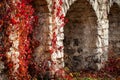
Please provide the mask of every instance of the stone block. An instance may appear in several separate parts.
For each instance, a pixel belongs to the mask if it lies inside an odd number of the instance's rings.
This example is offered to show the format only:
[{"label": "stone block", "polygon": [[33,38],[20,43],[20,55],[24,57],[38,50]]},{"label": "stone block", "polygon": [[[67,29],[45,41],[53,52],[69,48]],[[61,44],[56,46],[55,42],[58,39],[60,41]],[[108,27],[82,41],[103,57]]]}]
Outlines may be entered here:
[{"label": "stone block", "polygon": [[83,57],[81,56],[73,56],[73,60],[81,62],[83,59]]},{"label": "stone block", "polygon": [[79,44],[79,39],[73,39],[73,43],[74,41],[73,46],[78,46]]},{"label": "stone block", "polygon": [[69,39],[65,39],[63,40],[64,46],[69,46],[71,42]]},{"label": "stone block", "polygon": [[69,48],[65,49],[64,48],[65,53],[67,53],[69,55],[73,55],[76,51],[77,50],[70,48],[72,49],[67,49]]},{"label": "stone block", "polygon": [[78,54],[79,53],[83,52],[83,50],[80,46],[77,50]]}]

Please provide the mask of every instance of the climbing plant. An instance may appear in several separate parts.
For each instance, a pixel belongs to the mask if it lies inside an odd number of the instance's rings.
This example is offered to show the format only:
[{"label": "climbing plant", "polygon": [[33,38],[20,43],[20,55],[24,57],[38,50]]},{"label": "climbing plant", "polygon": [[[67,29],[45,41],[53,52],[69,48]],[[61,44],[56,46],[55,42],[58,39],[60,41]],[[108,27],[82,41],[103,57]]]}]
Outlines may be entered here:
[{"label": "climbing plant", "polygon": [[[28,70],[28,65],[29,65],[32,53],[31,42],[31,35],[32,33],[35,20],[35,17],[33,16],[34,12],[34,10],[30,4],[31,0],[6,0],[5,5],[6,3],[6,12],[3,18],[4,22],[5,20],[6,26],[5,24],[6,29],[5,33],[7,37],[7,39],[5,39],[9,42],[4,43],[6,46],[6,51],[7,49],[6,56],[7,60],[6,61],[7,68],[9,76],[9,80],[30,80],[30,76]],[[7,44],[9,45],[6,45]]]}]

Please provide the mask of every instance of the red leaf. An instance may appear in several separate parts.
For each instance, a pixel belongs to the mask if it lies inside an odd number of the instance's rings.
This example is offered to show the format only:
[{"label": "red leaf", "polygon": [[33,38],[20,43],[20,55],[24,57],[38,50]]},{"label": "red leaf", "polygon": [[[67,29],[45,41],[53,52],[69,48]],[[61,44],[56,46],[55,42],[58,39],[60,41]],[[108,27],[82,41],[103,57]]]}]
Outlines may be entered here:
[{"label": "red leaf", "polygon": [[0,25],[3,25],[3,20],[0,20]]},{"label": "red leaf", "polygon": [[59,0],[59,4],[62,5],[63,3],[63,1],[61,0]]},{"label": "red leaf", "polygon": [[12,24],[16,24],[18,22],[16,20],[12,18],[10,21]]},{"label": "red leaf", "polygon": [[53,49],[52,49],[48,51],[50,52],[51,55],[54,51]]}]

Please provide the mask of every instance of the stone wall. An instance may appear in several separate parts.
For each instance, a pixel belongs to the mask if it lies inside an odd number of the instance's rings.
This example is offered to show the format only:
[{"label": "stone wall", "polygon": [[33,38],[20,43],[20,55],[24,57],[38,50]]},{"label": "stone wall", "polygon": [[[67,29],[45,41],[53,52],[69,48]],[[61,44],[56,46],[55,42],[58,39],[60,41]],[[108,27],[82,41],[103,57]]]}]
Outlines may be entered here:
[{"label": "stone wall", "polygon": [[[85,67],[82,68],[87,68],[89,64],[87,62],[85,59],[90,56],[94,54],[96,49],[97,30],[97,18],[95,13],[92,7],[89,3],[88,1],[82,1],[78,0],[80,1],[75,1],[74,3],[68,11],[66,17],[69,20],[67,24],[65,25],[64,30],[64,51],[65,55],[70,56],[68,57],[72,59],[65,59],[66,64],[67,64],[74,66],[74,70],[75,69],[77,70],[75,67],[77,67],[79,69],[81,69],[82,66],[80,66],[81,64]],[[67,62],[70,62],[71,60],[72,64]]]},{"label": "stone wall", "polygon": [[[115,44],[112,43],[116,42],[115,43],[118,41],[113,41],[113,37],[110,36],[116,36],[115,34],[118,33],[117,35],[120,33],[117,32],[118,28],[114,33],[111,27],[114,23],[119,23],[115,21],[117,19],[115,18],[113,19],[108,19],[108,15],[110,11],[110,7],[114,4],[112,3],[118,3],[116,4],[120,5],[120,1],[118,0],[77,0],[63,0],[62,13],[67,19],[68,17],[69,21],[64,27],[60,29],[59,26],[57,26],[57,45],[63,45],[63,37],[65,38],[64,40],[64,50],[65,54],[70,53],[71,53],[72,57],[75,56],[81,55],[83,56],[87,54],[87,55],[91,55],[93,56],[89,57],[93,62],[95,64],[91,64],[98,67],[95,69],[99,69],[105,66],[102,64],[107,60],[108,54],[108,46],[110,51],[111,50],[113,46],[116,46],[117,45],[116,49],[118,52],[119,43]],[[56,20],[53,25],[54,17],[54,16],[52,13],[52,5],[53,5],[52,1],[48,0],[46,0],[47,4],[46,6],[43,4],[41,3],[44,3],[44,1],[40,1],[39,3],[43,5],[40,6],[38,11],[37,14],[39,14],[40,20],[43,20],[43,21],[40,21],[40,25],[48,26],[49,28],[49,29],[46,27],[39,27],[40,31],[37,35],[40,38],[42,38],[38,41],[42,42],[43,40],[43,42],[36,50],[37,52],[35,53],[44,53],[44,46],[47,45],[43,43],[48,41],[49,48],[51,48],[52,38],[53,34],[52,29],[55,27],[54,25],[59,25],[61,24],[61,21],[56,19]],[[55,53],[56,55],[51,56],[51,58],[57,59],[57,57],[63,57],[63,49],[61,50],[60,50]],[[43,34],[47,37],[51,38],[49,39],[43,37]],[[39,12],[42,11],[46,11],[46,10],[49,12]],[[86,58],[82,57],[82,61],[83,60]],[[56,4],[58,1],[60,0],[56,0]],[[46,9],[47,6],[49,10]],[[48,31],[50,33],[45,33]],[[110,24],[109,25],[109,20],[110,20]],[[47,21],[48,19],[48,23],[46,23]],[[41,36],[41,37],[39,36],[40,34]],[[113,17],[112,15],[111,18]],[[44,20],[43,19],[47,19],[45,20]],[[64,30],[64,35],[63,33]],[[66,57],[65,60],[66,62]],[[116,25],[118,24],[114,24]],[[110,26],[110,30],[109,28]],[[112,46],[111,48],[111,44]],[[36,56],[38,56],[37,54]],[[90,61],[89,63],[91,63]],[[88,6],[90,7],[87,7]],[[50,36],[47,36],[48,35]],[[65,34],[65,37],[64,36]]]},{"label": "stone wall", "polygon": [[36,0],[32,2],[32,4],[35,9],[35,14],[38,18],[38,25],[35,26],[34,33],[33,32],[34,38],[37,42],[38,40],[39,45],[37,47],[34,51],[34,55],[33,55],[35,59],[35,60],[40,67],[44,61],[48,59],[49,55],[49,53],[47,51],[48,46],[49,32],[49,14],[48,5],[46,1],[44,0],[45,1],[41,0]]},{"label": "stone wall", "polygon": [[110,24],[109,29],[109,52],[115,55],[112,56],[119,56],[120,52],[120,8],[117,4],[113,4],[113,5],[110,10],[109,17],[109,26]]},{"label": "stone wall", "polygon": [[[110,11],[110,7],[114,4],[112,3],[118,3],[116,4],[120,5],[120,1],[118,0],[113,1],[115,0],[64,0],[63,3],[62,9],[62,13],[67,17],[65,18],[70,18],[71,20],[72,21],[67,24],[66,23],[67,27],[72,28],[70,29],[64,28],[60,29],[62,30],[62,32],[58,32],[58,33],[62,33],[57,35],[58,38],[62,38],[63,40],[63,36],[59,36],[62,34],[63,34],[63,29],[64,31],[65,38],[64,41],[67,41],[64,47],[65,47],[64,52],[66,52],[66,46],[71,45],[73,47],[74,45],[74,41],[76,46],[74,48],[77,49],[78,47],[76,48],[77,45],[79,45],[85,47],[86,47],[87,50],[91,52],[90,53],[94,50],[91,49],[92,48],[88,49],[88,46],[85,45],[91,43],[94,45],[95,45],[96,49],[94,51],[96,53],[92,56],[88,58],[92,61],[93,61],[93,63],[92,65],[96,66],[97,71],[98,70],[103,67],[104,67],[104,66],[103,62],[104,63],[107,61],[108,57],[108,53],[109,37],[108,31],[109,27],[109,24],[108,15]],[[93,14],[95,11],[95,14],[93,15],[97,16],[97,19],[94,23],[93,23],[94,25],[97,20],[97,34],[96,33],[96,29],[94,34],[87,34],[89,33],[84,31],[86,30],[90,31],[90,28],[88,27],[89,23],[91,23],[94,21],[93,16],[91,19],[91,17],[86,20],[90,21],[92,22],[83,22],[86,18],[83,16],[87,16],[88,15],[84,15],[87,13],[83,13],[82,12],[83,11],[79,11],[81,7],[79,6],[79,7],[75,5],[74,7],[73,8],[76,7],[76,10],[79,10],[78,11],[78,14],[77,11],[74,12],[72,12],[71,8],[75,3],[77,1],[81,4],[82,1],[84,3],[81,6],[83,6],[87,4],[91,5],[92,7],[88,9],[93,9]],[[83,43],[82,41],[82,40],[81,41],[83,45],[80,45],[80,42],[75,36],[73,37],[72,35],[72,39],[69,39],[70,35],[67,31],[68,31],[68,30],[74,33],[75,35],[75,32],[78,36],[78,33],[81,33],[82,36],[79,37],[83,37],[82,39],[84,39],[85,39],[85,36],[86,36],[91,39],[92,40],[88,40],[86,41],[84,40]],[[81,21],[79,24],[76,23],[80,16],[76,16],[79,14],[81,14],[82,13],[83,18],[82,19],[84,20],[78,20]],[[84,24],[85,28],[83,28],[83,30],[79,27],[78,29],[74,27],[73,26],[82,25],[80,24],[83,23],[82,26],[83,26]],[[68,50],[69,53],[75,53],[76,55],[77,50]],[[52,13],[51,3],[49,4],[50,1],[46,0],[48,1],[49,9]],[[93,41],[92,39],[95,37],[88,37],[91,35],[96,35],[95,40],[97,41]],[[60,41],[57,41],[58,44],[59,42],[61,46],[63,44],[62,40],[58,40]],[[58,25],[62,23],[57,21],[56,21],[55,25],[56,24]],[[78,17],[75,20],[71,19],[71,17]],[[49,28],[52,29],[52,27],[55,27],[51,25]],[[70,27],[71,23],[73,25],[72,27]],[[58,55],[56,55],[56,58],[60,56]],[[51,21],[52,19],[53,18],[48,19]],[[51,32],[50,30],[50,35],[52,36]],[[81,49],[80,51],[86,51]],[[65,53],[61,52],[59,53],[63,54]],[[56,0],[57,3],[58,0]],[[96,27],[92,28],[95,29],[95,28]],[[75,29],[76,31],[76,32],[74,31]],[[72,43],[70,42],[71,40],[72,42]],[[58,53],[59,52],[55,53],[58,54]],[[90,11],[92,10],[87,10]],[[90,20],[92,20],[93,18],[93,21]],[[71,9],[71,13],[70,11]],[[59,29],[58,27],[57,29]],[[80,29],[80,31],[78,30]],[[78,42],[79,44],[77,44]],[[91,63],[90,61],[89,63]],[[67,40],[68,39],[70,40]]]},{"label": "stone wall", "polygon": [[[91,43],[91,41],[93,41],[93,45],[95,45],[96,49],[94,47],[94,53],[92,54],[95,54],[89,57],[90,58],[90,62],[89,62],[90,64],[92,60],[92,65],[94,65],[98,70],[104,66],[103,63],[107,60],[108,44],[108,29],[109,25],[108,23],[107,14],[109,10],[109,4],[112,4],[108,2],[110,1],[104,0],[105,1],[95,0],[96,1],[92,0],[78,0],[80,1],[76,0],[65,0],[64,2],[63,9],[63,14],[64,12],[65,16],[68,11],[69,13],[69,9],[73,6],[70,5],[74,5],[75,2],[78,1],[78,3],[83,3],[85,6],[87,3],[87,1],[90,6],[91,4],[91,10],[92,8],[94,13],[95,11],[95,16],[97,16],[97,31],[96,29],[97,33],[93,35],[97,35],[95,37],[95,41],[91,40],[84,41],[85,43],[84,45]],[[86,35],[89,34],[88,32],[84,32]],[[81,16],[88,16],[84,14],[87,14],[85,13]],[[89,27],[84,28],[87,30],[88,29],[89,31]],[[87,26],[89,22],[84,23],[87,25],[85,26]],[[76,9],[79,10],[78,6]],[[87,50],[90,51],[90,50],[93,51],[92,49]],[[86,36],[88,37],[90,35]],[[88,47],[87,45],[86,47]]]},{"label": "stone wall", "polygon": [[[97,49],[95,50],[96,54],[93,55],[95,56],[91,56],[90,59],[94,62],[95,59],[95,63],[92,65],[96,66],[96,70],[97,68],[98,70],[103,67],[104,67],[104,66],[103,62],[104,64],[106,60],[107,62],[108,57],[108,53],[109,41],[109,32],[108,34],[109,30],[109,24],[110,26],[109,22],[108,15],[110,11],[110,7],[114,4],[112,3],[117,3],[119,6],[120,4],[119,0],[114,0],[116,1],[110,0],[100,0],[102,1],[98,0],[88,0],[89,4],[91,4],[93,9],[94,9],[95,13],[97,17],[97,26],[98,24],[97,29],[97,33],[96,37],[97,35],[96,44]],[[71,0],[73,1],[65,0],[67,1],[63,4],[67,3],[67,4],[63,6],[63,8],[66,15],[67,11],[69,11],[69,8],[72,7],[71,4],[72,3],[73,5],[76,0]],[[81,1],[83,0],[78,0]],[[68,5],[69,3],[69,7]]]}]

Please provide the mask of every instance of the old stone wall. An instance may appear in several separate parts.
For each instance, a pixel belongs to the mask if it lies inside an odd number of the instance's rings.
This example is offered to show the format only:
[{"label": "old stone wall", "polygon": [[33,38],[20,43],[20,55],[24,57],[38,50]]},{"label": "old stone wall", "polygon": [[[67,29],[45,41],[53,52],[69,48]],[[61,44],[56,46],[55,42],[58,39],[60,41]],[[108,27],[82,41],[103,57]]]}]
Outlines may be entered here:
[{"label": "old stone wall", "polygon": [[[93,55],[95,52],[96,47],[97,31],[97,18],[94,11],[92,7],[89,3],[88,1],[76,1],[71,7],[68,11],[66,17],[68,19],[68,23],[65,25],[64,30],[64,51],[65,55],[70,56],[68,57],[72,59],[68,59],[70,60],[65,59],[66,64],[73,65],[75,69],[78,70],[75,67],[80,68],[78,69],[82,68],[81,64],[85,65],[84,66],[83,68],[88,67],[88,64],[86,60],[85,59],[91,55]],[[70,62],[71,60],[72,64],[67,62]]]},{"label": "old stone wall", "polygon": [[120,7],[116,4],[114,3],[110,10],[109,17],[109,26],[110,24],[109,29],[109,51],[112,55],[113,53],[113,56],[119,56],[120,52]]},{"label": "old stone wall", "polygon": [[[116,26],[113,25],[115,25],[119,26],[119,20],[118,16],[116,19],[115,15],[120,16],[114,12],[116,11],[119,12],[119,10],[115,9],[110,9],[110,8],[113,4],[114,3],[118,3],[116,4],[120,5],[120,1],[118,0],[63,0],[62,10],[61,14],[63,14],[69,20],[67,24],[64,27],[60,28],[61,21],[56,18],[55,21],[53,20],[55,16],[52,14],[52,10],[53,2],[49,0],[46,0],[47,4],[41,4],[45,1],[40,1],[38,5],[38,3],[37,0],[35,5],[37,5],[40,7],[35,9],[39,9],[36,14],[38,14],[40,22],[39,21],[41,27],[35,28],[40,32],[36,34],[38,41],[42,42],[39,47],[35,50],[36,56],[40,56],[39,53],[46,53],[45,50],[45,46],[48,40],[48,42],[49,50],[52,46],[53,30],[56,24],[57,26],[57,28],[55,32],[57,33],[57,46],[62,46],[64,43],[64,51],[63,53],[63,49],[56,51],[57,52],[53,55],[51,57],[54,63],[54,61],[58,58],[62,58],[64,53],[66,54],[73,59],[82,59],[83,63],[85,61],[85,57],[83,57],[84,55],[87,56],[89,55],[88,63],[85,63],[85,65],[87,64],[88,65],[92,62],[91,66],[92,65],[96,66],[96,69],[99,69],[105,66],[103,64],[106,60],[107,62],[108,54],[109,50],[116,52],[115,53],[119,54],[119,40],[115,40],[116,38],[114,37],[118,37],[119,33],[119,29],[117,28],[112,28]],[[59,0],[54,1],[57,3],[58,3]],[[67,61],[66,58],[64,58],[65,62]],[[62,64],[57,64],[57,66],[61,65]],[[77,62],[79,63],[80,61],[78,60]],[[48,7],[48,11],[47,9],[46,7]],[[75,62],[77,61],[73,61],[73,63]],[[40,34],[41,36],[41,37],[39,36]],[[49,38],[49,39],[47,38],[48,36]],[[63,65],[62,65],[63,67],[65,66]],[[84,67],[83,65],[82,69]],[[109,14],[110,11],[110,16]],[[107,16],[109,15],[110,17]],[[47,26],[49,27],[44,27]],[[115,48],[114,50],[112,49]],[[37,57],[36,60],[38,59]],[[82,58],[81,57],[82,54]]]},{"label": "old stone wall", "polygon": [[[98,70],[103,67],[104,67],[103,62],[104,64],[106,60],[107,62],[108,56],[108,51],[109,43],[111,44],[109,40],[109,22],[108,15],[110,11],[110,7],[114,4],[112,3],[118,3],[116,4],[120,5],[120,1],[118,0],[64,0],[63,3],[62,9],[62,13],[69,19],[69,21],[62,29],[61,27],[62,32],[57,32],[59,33],[57,36],[58,38],[62,38],[62,40],[57,41],[58,44],[59,42],[61,46],[62,44],[63,46],[63,37],[65,34],[64,44],[64,51],[66,54],[70,54],[69,53],[77,55],[82,52],[87,53],[88,51],[90,55],[91,54],[91,57],[89,57],[90,62],[89,63],[93,62],[92,66],[93,65],[97,67],[95,68],[98,69]],[[85,5],[88,4],[87,7],[89,4],[89,7],[88,10],[84,11],[84,10],[82,11],[83,8],[86,8],[84,7],[80,7]],[[51,3],[49,4],[50,1],[46,0],[48,1],[49,9],[52,13]],[[56,24],[58,25],[62,23],[56,20]],[[52,25],[48,28],[52,29],[53,25]],[[64,31],[64,35],[62,36],[59,35],[63,34],[63,30]],[[52,21],[52,18],[48,19],[51,21]],[[93,55],[90,53],[96,53]],[[58,56],[60,55],[56,55],[56,59]],[[50,30],[50,35],[52,35],[51,32]],[[73,37],[73,34],[77,34],[75,35]],[[63,54],[63,52],[59,52],[62,54]],[[81,17],[80,15],[82,15],[82,19]],[[78,51],[78,47],[80,47],[79,49]],[[64,60],[66,61],[66,57]],[[58,0],[56,0],[57,3]],[[80,6],[77,5],[80,4]],[[92,7],[90,7],[91,4]],[[93,25],[94,23],[95,25],[95,26]],[[58,54],[58,52],[55,53]],[[79,59],[78,62],[80,62]],[[97,18],[94,17],[96,16]],[[95,27],[90,27],[93,26]],[[92,12],[91,10],[92,8]],[[97,21],[97,25],[96,23]],[[79,25],[79,29],[78,27]],[[57,29],[59,29],[58,27]],[[92,30],[92,34],[91,32]],[[84,46],[84,50],[83,48]],[[93,48],[94,46],[94,50]],[[84,55],[86,55],[85,53]],[[83,39],[80,39],[81,38]]]},{"label": "old stone wall", "polygon": [[[108,57],[108,53],[111,48],[111,44],[113,48],[113,46],[115,46],[116,45],[116,47],[117,48],[113,50],[117,50],[119,52],[118,46],[119,46],[117,41],[116,40],[117,44],[118,45],[115,44],[113,44],[111,43],[111,39],[110,37],[112,36],[116,37],[115,36],[111,34],[113,33],[111,32],[116,33],[112,31],[112,32],[109,30],[112,28],[109,28],[111,25],[112,24],[111,21],[109,23],[108,15],[111,10],[110,8],[113,4],[114,3],[118,4],[119,6],[120,4],[120,2],[117,0],[113,1],[115,0],[100,0],[102,1],[98,0],[93,1],[95,0],[88,0],[89,2],[90,5],[91,3],[93,10],[94,8],[95,13],[97,17],[97,36],[96,34],[97,38],[96,45],[97,49],[94,51],[98,54],[93,54],[95,55],[90,58],[91,59],[94,61],[94,59],[96,63],[92,65],[95,65],[93,66],[97,65],[97,69],[99,69],[105,65],[101,64],[106,62],[104,61],[106,61]],[[68,2],[66,1],[68,4],[65,5],[63,6],[65,6],[64,8],[65,14],[68,10],[69,12],[69,8],[72,9],[69,7],[72,7],[71,4],[71,3],[74,4],[75,2],[75,0],[73,1],[68,1]],[[116,23],[118,24],[119,23],[118,19]],[[65,35],[65,39],[66,41],[66,37]],[[116,21],[114,21],[113,24],[115,24],[114,22]],[[71,52],[72,54],[73,49]],[[70,5],[70,6],[67,5],[69,4]],[[76,9],[79,10],[79,8]],[[118,9],[117,12],[119,12]],[[119,34],[118,32],[117,36]],[[116,11],[115,8],[114,10]],[[74,22],[73,24],[75,24]],[[89,42],[88,40],[87,42]],[[109,46],[109,50],[108,48]],[[86,23],[87,25],[87,22]],[[113,37],[112,38],[114,39]],[[66,51],[66,48],[65,49]],[[90,53],[90,50],[89,51]]]},{"label": "old stone wall", "polygon": [[36,0],[32,2],[32,4],[35,9],[35,14],[38,18],[37,17],[38,21],[38,26],[37,24],[34,30],[34,34],[33,32],[34,38],[37,42],[38,40],[38,44],[39,43],[37,47],[34,51],[34,55],[33,55],[35,59],[35,60],[40,67],[44,61],[48,59],[49,55],[49,53],[47,51],[48,46],[49,32],[49,14],[48,5],[46,1],[44,0],[45,1],[41,0]]}]

